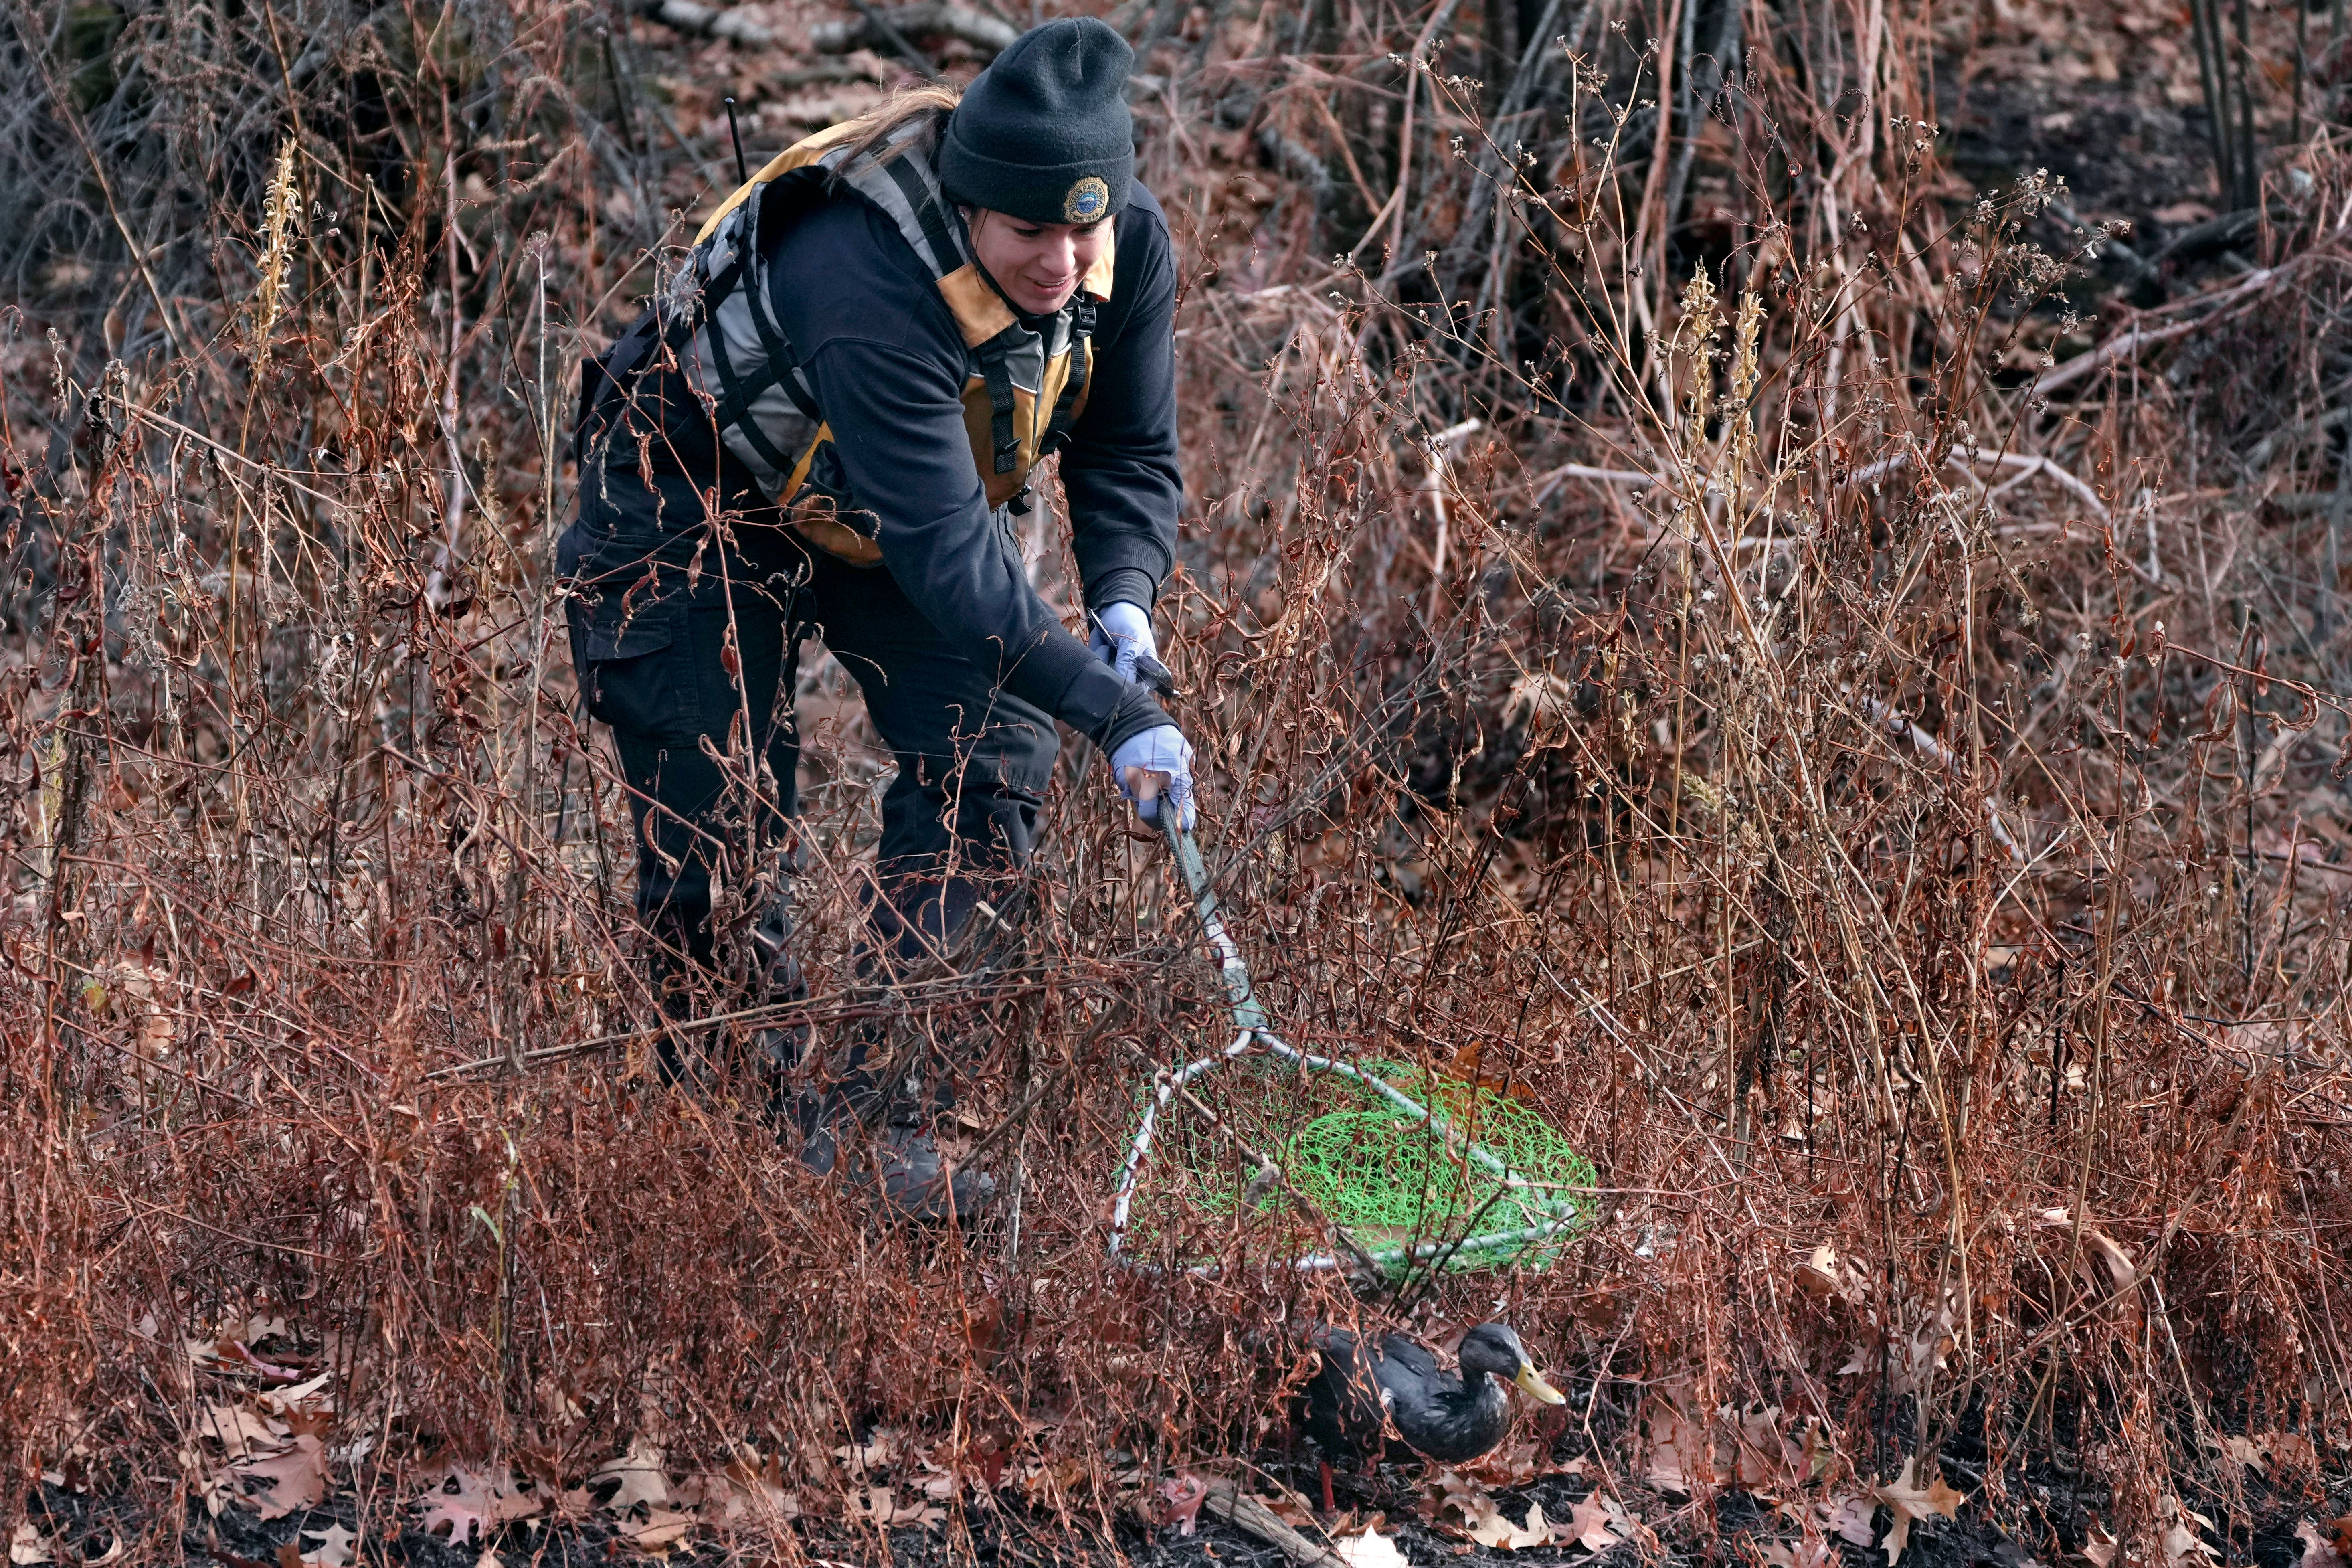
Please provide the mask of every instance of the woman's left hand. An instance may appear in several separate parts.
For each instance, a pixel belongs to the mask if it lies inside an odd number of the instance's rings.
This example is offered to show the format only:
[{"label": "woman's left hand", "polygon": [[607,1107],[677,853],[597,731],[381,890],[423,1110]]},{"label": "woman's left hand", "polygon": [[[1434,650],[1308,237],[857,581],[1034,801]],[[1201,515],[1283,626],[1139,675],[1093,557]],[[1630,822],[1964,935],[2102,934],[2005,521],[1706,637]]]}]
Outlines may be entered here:
[{"label": "woman's left hand", "polygon": [[1134,735],[1116,748],[1109,760],[1113,774],[1124,796],[1136,805],[1138,816],[1147,822],[1156,822],[1163,795],[1175,808],[1179,826],[1190,831],[1195,821],[1192,772],[1192,749],[1174,724],[1162,724]]}]

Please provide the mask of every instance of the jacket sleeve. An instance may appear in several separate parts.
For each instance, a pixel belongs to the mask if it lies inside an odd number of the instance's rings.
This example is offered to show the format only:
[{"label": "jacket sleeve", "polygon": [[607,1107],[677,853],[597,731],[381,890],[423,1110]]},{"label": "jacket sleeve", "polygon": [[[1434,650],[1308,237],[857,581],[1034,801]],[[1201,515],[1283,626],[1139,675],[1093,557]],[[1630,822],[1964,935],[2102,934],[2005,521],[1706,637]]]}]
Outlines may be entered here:
[{"label": "jacket sleeve", "polygon": [[1088,607],[1123,599],[1151,609],[1160,584],[1171,568],[1183,495],[1178,448],[1174,327],[1177,274],[1166,225],[1156,203],[1142,195],[1121,218],[1112,302],[1105,310],[1118,312],[1117,334],[1097,344],[1096,378],[1059,466],[1073,521],[1074,549]]},{"label": "jacket sleeve", "polygon": [[996,524],[973,465],[961,403],[961,365],[902,345],[835,334],[804,363],[835,440],[855,506],[874,514],[885,565],[919,611],[1003,687],[1108,749],[1166,719],[1140,689],[1123,682],[1067,631],[1029,584],[1013,541]]}]

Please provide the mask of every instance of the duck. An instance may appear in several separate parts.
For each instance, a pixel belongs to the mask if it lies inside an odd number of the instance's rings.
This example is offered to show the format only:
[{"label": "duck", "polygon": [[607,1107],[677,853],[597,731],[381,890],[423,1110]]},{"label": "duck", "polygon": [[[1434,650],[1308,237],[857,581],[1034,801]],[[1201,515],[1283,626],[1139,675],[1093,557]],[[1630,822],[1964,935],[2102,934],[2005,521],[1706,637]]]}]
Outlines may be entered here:
[{"label": "duck", "polygon": [[1513,1328],[1493,1321],[1468,1331],[1458,1346],[1459,1374],[1444,1370],[1432,1349],[1402,1332],[1387,1332],[1369,1346],[1363,1336],[1329,1325],[1318,1326],[1307,1336],[1321,1364],[1304,1389],[1305,1429],[1324,1457],[1322,1479],[1327,1507],[1331,1505],[1329,1461],[1347,1458],[1377,1460],[1391,1431],[1416,1454],[1437,1464],[1458,1465],[1484,1456],[1500,1443],[1510,1423],[1507,1382],[1545,1405],[1564,1405],[1565,1397],[1542,1378]]}]

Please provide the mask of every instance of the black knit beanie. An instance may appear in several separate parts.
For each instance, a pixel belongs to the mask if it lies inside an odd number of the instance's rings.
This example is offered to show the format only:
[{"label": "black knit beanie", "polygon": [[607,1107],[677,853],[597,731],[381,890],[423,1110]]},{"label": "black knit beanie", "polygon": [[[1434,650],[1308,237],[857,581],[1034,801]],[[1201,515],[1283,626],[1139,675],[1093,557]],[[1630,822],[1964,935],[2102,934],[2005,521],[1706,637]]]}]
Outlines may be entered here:
[{"label": "black knit beanie", "polygon": [[1132,120],[1123,91],[1134,59],[1131,47],[1115,29],[1093,16],[1047,21],[1019,37],[966,89],[950,121],[938,158],[944,191],[954,200],[1039,224],[1085,224],[1109,217],[1126,205],[1133,167]]}]

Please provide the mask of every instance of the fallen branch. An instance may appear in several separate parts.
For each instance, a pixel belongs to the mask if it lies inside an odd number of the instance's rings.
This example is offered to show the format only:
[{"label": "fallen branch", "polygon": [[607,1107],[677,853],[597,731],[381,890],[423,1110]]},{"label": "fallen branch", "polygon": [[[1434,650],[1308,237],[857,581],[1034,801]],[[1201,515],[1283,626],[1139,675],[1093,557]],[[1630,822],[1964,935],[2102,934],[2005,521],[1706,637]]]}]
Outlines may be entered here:
[{"label": "fallen branch", "polygon": [[[2093,489],[2084,480],[2044,457],[2004,453],[1992,459],[1996,466],[2017,470],[2011,477],[1989,493],[1996,496],[2038,474],[2045,475],[2074,494],[2103,522],[2110,521],[2110,514]],[[1966,470],[1967,460],[1955,454],[1947,462]]]},{"label": "fallen branch", "polygon": [[1540,505],[1563,480],[1574,479],[1602,484],[1654,485],[1659,482],[1655,476],[1641,471],[1604,468],[1572,462],[1560,465],[1541,476],[1536,482],[1535,504]]},{"label": "fallen branch", "polygon": [[898,46],[892,34],[907,38],[928,36],[958,39],[992,57],[1012,44],[1019,35],[1010,25],[942,0],[927,0],[923,4],[898,6],[886,11],[869,10],[858,19],[816,23],[809,30],[810,44],[821,53],[838,54],[859,48],[896,49]]},{"label": "fallen branch", "polygon": [[[2153,345],[2179,337],[2214,322],[2214,315],[2202,312],[2195,318],[2148,331],[2137,322],[2096,349],[2054,368],[2032,384],[2032,395],[2044,396]],[[2271,289],[2291,268],[2256,269],[2228,289],[2174,302],[2148,314],[2170,313],[2177,310],[2215,311]]]},{"label": "fallen branch", "polygon": [[1312,1568],[1347,1568],[1346,1561],[1333,1552],[1312,1542],[1283,1521],[1260,1499],[1240,1490],[1230,1482],[1213,1482],[1202,1502],[1209,1511],[1248,1534],[1272,1544],[1295,1563]]},{"label": "fallen branch", "polygon": [[[1885,726],[1893,738],[1908,740],[1920,754],[1939,766],[1957,769],[1962,764],[1935,735],[1895,709],[1875,698],[1864,694],[1854,694],[1856,700],[1875,721]],[[2015,841],[1995,805],[1998,785],[1985,795],[1984,809],[1990,830],[1996,841],[2008,851],[2013,866],[2021,870],[2030,863],[2023,848]]]},{"label": "fallen branch", "polygon": [[[2272,458],[2290,445],[2309,436],[2334,428],[2352,417],[2352,405],[2337,404],[2316,416],[2296,423],[2263,437],[2248,454],[2245,466],[2250,472],[2258,473],[2267,467]],[[2352,377],[2347,377],[2330,387],[2323,395],[2323,400],[2336,398],[2352,387]]]},{"label": "fallen branch", "polygon": [[[1946,459],[1946,466],[1966,474],[1981,487],[1985,483],[1971,471],[1971,464],[1987,464],[2014,471],[2011,477],[1987,492],[1994,497],[2038,474],[2045,475],[2076,496],[2103,522],[2110,521],[2110,514],[2091,487],[2070,471],[2042,456],[2011,453],[1968,456],[1954,451]],[[1913,455],[1906,451],[1864,466],[1848,475],[1840,488],[1848,488],[1871,481],[1914,464]]]},{"label": "fallen branch", "polygon": [[[611,1033],[527,1051],[519,1058],[521,1065],[533,1065],[594,1055],[667,1036],[682,1036],[725,1026],[783,1028],[893,1016],[914,1004],[904,994],[912,986],[902,983],[896,1000],[841,1006],[829,997],[770,1004]],[[444,1080],[514,1066],[515,1060],[503,1052],[433,1069],[423,1076],[425,1081]],[[1039,988],[1027,984],[972,992],[968,999],[974,1003],[1001,1000]]]},{"label": "fallen branch", "polygon": [[638,0],[637,9],[643,15],[679,31],[719,38],[729,42],[753,47],[772,47],[778,41],[773,31],[735,11],[703,5],[695,0]]},{"label": "fallen branch", "polygon": [[2330,511],[2337,505],[2341,498],[2337,490],[2298,492],[2276,494],[2264,498],[2270,505],[2285,516],[2301,516]]},{"label": "fallen branch", "polygon": [[2206,324],[2202,320],[2179,322],[2153,331],[2143,330],[2137,323],[2100,347],[2062,364],[2037,380],[2031,388],[2033,395],[2043,396],[2100,371],[2118,360],[2135,355],[2140,349],[2182,336]]}]

